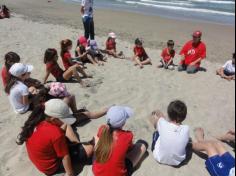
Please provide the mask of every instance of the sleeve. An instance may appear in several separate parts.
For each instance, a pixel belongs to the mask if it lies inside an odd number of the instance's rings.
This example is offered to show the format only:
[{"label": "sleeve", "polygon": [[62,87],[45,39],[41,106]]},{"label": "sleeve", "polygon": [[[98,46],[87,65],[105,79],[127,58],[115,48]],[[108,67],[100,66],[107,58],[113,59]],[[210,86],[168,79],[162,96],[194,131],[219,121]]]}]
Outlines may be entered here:
[{"label": "sleeve", "polygon": [[53,142],[53,146],[56,153],[57,157],[62,158],[67,155],[69,154],[68,146],[66,140],[65,136],[63,135],[60,136],[60,137]]},{"label": "sleeve", "polygon": [[203,59],[207,58],[206,57],[206,48],[205,44],[203,44],[200,51],[200,57]]},{"label": "sleeve", "polygon": [[159,119],[157,123],[157,127],[159,128],[157,128],[159,133],[161,133],[163,126],[165,126],[166,121],[163,117]]},{"label": "sleeve", "polygon": [[82,6],[84,7],[86,2],[86,0],[82,0],[81,5]]},{"label": "sleeve", "polygon": [[21,95],[24,96],[28,96],[29,95],[29,91],[27,86],[23,84],[22,83],[21,90]]}]

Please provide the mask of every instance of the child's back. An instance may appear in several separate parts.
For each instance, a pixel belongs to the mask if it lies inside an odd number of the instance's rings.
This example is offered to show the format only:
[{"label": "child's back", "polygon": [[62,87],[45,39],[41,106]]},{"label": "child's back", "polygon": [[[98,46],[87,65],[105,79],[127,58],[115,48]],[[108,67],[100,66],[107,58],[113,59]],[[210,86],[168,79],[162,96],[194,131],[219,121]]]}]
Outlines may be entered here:
[{"label": "child's back", "polygon": [[161,118],[158,123],[158,131],[160,136],[156,143],[154,151],[153,150],[154,157],[157,161],[163,164],[171,165],[176,166],[183,162],[184,161],[186,157],[186,147],[189,141],[189,127],[185,125],[176,125],[172,123],[169,122],[163,118]]}]

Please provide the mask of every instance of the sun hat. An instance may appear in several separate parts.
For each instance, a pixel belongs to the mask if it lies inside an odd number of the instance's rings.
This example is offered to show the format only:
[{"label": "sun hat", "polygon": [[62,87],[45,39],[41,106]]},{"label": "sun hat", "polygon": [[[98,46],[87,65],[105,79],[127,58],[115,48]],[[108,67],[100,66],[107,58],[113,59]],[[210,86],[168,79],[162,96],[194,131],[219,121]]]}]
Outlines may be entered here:
[{"label": "sun hat", "polygon": [[68,105],[62,100],[60,99],[51,99],[45,103],[45,111],[44,111],[46,115],[60,119],[63,122],[69,125],[71,125],[75,123],[76,122],[76,118],[71,115],[70,112]]},{"label": "sun hat", "polygon": [[108,34],[108,37],[115,39],[117,38],[116,34],[113,32],[112,32]]},{"label": "sun hat", "polygon": [[200,31],[195,31],[192,35],[193,37],[197,37],[198,38],[202,37],[202,32]]},{"label": "sun hat", "polygon": [[10,74],[16,77],[18,77],[26,73],[30,73],[33,71],[34,67],[31,65],[27,65],[20,63],[16,63],[10,68],[9,72]]},{"label": "sun hat", "polygon": [[128,107],[122,106],[114,106],[112,107],[108,110],[106,118],[108,125],[111,125],[112,128],[122,128],[125,124],[127,120],[128,119],[134,115],[134,113],[132,109]]},{"label": "sun hat", "polygon": [[56,83],[51,83],[49,87],[50,91],[49,90],[49,95],[59,98],[62,98],[70,96],[70,93],[68,93],[67,89],[65,84],[58,82],[54,82]]},{"label": "sun hat", "polygon": [[82,36],[78,39],[78,43],[79,43],[85,47],[87,47],[88,43],[87,39],[83,36]]}]

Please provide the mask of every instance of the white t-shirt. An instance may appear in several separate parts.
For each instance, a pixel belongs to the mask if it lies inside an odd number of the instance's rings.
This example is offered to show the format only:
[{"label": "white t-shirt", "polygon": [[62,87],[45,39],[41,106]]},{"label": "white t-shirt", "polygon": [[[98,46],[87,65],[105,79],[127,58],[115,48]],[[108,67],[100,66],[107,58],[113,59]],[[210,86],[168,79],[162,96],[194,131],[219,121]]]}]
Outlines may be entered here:
[{"label": "white t-shirt", "polygon": [[157,142],[156,143],[155,148],[153,152],[154,157],[159,163],[168,165],[173,166],[177,166],[183,162],[186,158],[186,148],[189,141],[190,135],[190,133],[189,126],[184,125],[178,126],[174,124],[169,122],[163,118],[161,118],[158,122],[157,127],[158,125],[158,131],[160,135]]},{"label": "white t-shirt", "polygon": [[82,0],[81,6],[85,7],[84,8],[84,13],[83,17],[89,16],[87,17],[93,17],[93,0]]},{"label": "white t-shirt", "polygon": [[235,176],[235,168],[232,168],[230,172],[229,176]]},{"label": "white t-shirt", "polygon": [[223,67],[225,71],[226,71],[230,73],[235,73],[235,66],[232,61],[233,60],[228,60],[230,61],[227,61]]},{"label": "white t-shirt", "polygon": [[9,97],[10,101],[10,102],[16,113],[20,113],[21,114],[27,112],[29,108],[29,105],[26,105],[22,104],[22,97],[25,96],[29,95],[28,87],[24,84],[21,82],[19,81],[11,88]]}]

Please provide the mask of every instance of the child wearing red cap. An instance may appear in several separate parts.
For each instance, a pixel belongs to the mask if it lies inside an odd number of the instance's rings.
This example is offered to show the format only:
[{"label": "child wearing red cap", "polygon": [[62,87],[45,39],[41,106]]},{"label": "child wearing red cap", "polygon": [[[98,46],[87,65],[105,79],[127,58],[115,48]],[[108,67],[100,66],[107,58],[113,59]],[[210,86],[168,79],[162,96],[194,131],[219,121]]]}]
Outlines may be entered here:
[{"label": "child wearing red cap", "polygon": [[187,71],[187,73],[192,74],[193,74],[199,71],[201,63],[202,60],[206,58],[206,44],[201,41],[202,33],[201,31],[197,31],[193,33],[193,40],[190,41],[185,44],[180,53],[180,54],[182,57],[178,70],[181,71]]},{"label": "child wearing red cap", "polygon": [[174,65],[173,60],[175,56],[175,52],[174,47],[175,44],[173,40],[169,40],[167,43],[167,48],[165,48],[162,52],[161,57],[162,55],[162,58],[160,62],[161,62],[159,66],[157,67],[162,68],[173,70],[174,70]]},{"label": "child wearing red cap", "polygon": [[143,66],[144,65],[152,65],[151,59],[150,59],[145,50],[143,47],[143,43],[138,37],[135,41],[134,53],[135,57],[134,55],[133,60],[135,63],[135,65],[139,65],[142,70]]}]

